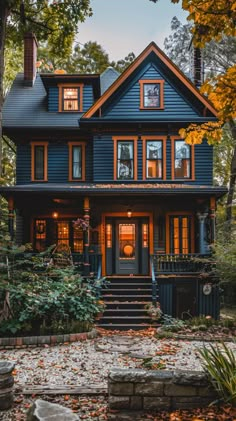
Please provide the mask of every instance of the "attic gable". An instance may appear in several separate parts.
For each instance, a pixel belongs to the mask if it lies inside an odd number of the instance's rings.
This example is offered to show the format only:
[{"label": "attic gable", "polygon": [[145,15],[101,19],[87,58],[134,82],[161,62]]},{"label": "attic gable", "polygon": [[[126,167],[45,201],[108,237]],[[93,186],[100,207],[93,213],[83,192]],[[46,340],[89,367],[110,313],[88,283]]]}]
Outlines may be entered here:
[{"label": "attic gable", "polygon": [[102,110],[111,99],[117,94],[118,90],[124,87],[128,80],[132,78],[145,63],[149,63],[156,59],[169,76],[179,89],[184,89],[189,99],[197,103],[201,109],[202,115],[210,114],[211,117],[217,117],[217,113],[212,105],[199,91],[193,84],[177,67],[153,41],[146,48],[136,59],[104,93],[86,113],[84,114],[83,119],[88,119],[95,116],[98,111],[101,117]]}]

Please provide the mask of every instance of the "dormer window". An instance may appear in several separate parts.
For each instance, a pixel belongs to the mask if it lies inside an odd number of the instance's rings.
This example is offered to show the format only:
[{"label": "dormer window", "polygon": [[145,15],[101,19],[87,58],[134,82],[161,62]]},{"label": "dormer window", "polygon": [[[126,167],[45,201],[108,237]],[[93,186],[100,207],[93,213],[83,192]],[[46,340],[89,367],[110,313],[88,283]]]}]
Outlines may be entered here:
[{"label": "dormer window", "polygon": [[140,85],[140,109],[148,109],[146,110],[155,109],[163,109],[164,107],[163,89],[164,87],[164,80],[141,80],[139,81]]},{"label": "dormer window", "polygon": [[59,85],[59,112],[82,112],[83,108],[83,84],[67,84],[63,85]]}]

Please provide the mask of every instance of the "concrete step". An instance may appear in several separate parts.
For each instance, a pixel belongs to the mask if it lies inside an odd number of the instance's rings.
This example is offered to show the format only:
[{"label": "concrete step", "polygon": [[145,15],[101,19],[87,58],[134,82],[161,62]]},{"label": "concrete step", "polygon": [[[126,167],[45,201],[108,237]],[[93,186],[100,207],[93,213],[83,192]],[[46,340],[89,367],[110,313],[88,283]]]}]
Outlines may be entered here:
[{"label": "concrete step", "polygon": [[142,330],[147,329],[151,327],[153,328],[157,328],[158,326],[159,325],[145,323],[137,324],[139,323],[129,324],[116,323],[118,324],[110,323],[102,323],[98,326],[104,329],[113,330],[127,331],[128,330]]},{"label": "concrete step", "polygon": [[[105,302],[112,301],[130,301],[134,302],[139,301],[137,302],[144,301],[152,301],[152,297],[151,294],[134,295],[124,294],[120,295],[111,293],[113,294],[103,294],[103,298]],[[126,291],[125,292],[126,294]]]}]

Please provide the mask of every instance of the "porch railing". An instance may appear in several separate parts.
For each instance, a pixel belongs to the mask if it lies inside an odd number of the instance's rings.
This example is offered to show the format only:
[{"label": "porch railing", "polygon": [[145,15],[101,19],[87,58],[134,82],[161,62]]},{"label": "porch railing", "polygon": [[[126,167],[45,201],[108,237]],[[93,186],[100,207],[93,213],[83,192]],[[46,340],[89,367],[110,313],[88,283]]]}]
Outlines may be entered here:
[{"label": "porch railing", "polygon": [[155,275],[161,274],[165,274],[182,273],[188,274],[204,272],[211,272],[214,262],[210,260],[210,256],[203,255],[197,254],[158,254],[156,255],[152,255],[153,268]]},{"label": "porch railing", "polygon": [[155,306],[157,302],[157,282],[155,274],[154,265],[154,261],[153,257],[155,256],[150,255],[150,265],[151,269],[152,285],[152,302]]}]

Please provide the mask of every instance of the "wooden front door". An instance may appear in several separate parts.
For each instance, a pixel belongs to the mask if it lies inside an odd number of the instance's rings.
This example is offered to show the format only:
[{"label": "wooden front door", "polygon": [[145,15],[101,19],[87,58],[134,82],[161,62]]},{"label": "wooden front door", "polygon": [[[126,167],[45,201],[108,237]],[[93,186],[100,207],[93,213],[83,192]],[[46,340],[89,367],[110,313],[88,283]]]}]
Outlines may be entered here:
[{"label": "wooden front door", "polygon": [[136,275],[139,271],[139,250],[138,221],[134,219],[131,220],[127,219],[128,220],[122,219],[124,220],[116,220],[116,243],[115,256],[116,274],[128,274],[132,274]]}]

